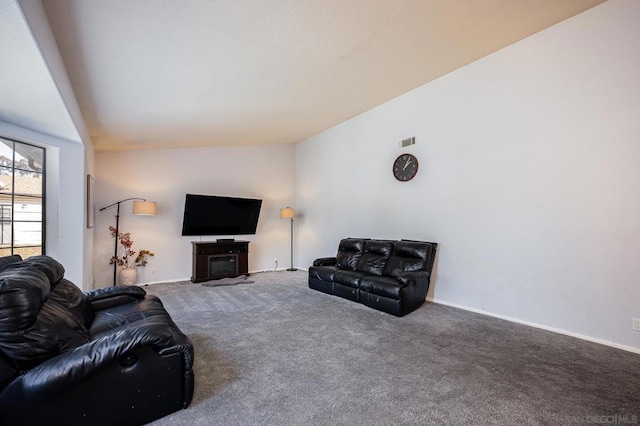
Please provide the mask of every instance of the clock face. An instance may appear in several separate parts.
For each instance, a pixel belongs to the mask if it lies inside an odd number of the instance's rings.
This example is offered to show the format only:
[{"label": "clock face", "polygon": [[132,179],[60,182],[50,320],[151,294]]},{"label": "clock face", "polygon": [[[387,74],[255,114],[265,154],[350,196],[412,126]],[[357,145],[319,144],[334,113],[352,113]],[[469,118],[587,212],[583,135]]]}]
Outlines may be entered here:
[{"label": "clock face", "polygon": [[418,162],[417,158],[413,155],[409,154],[403,154],[396,158],[393,164],[393,174],[396,179],[402,182],[408,181],[415,177],[417,173],[418,169]]}]

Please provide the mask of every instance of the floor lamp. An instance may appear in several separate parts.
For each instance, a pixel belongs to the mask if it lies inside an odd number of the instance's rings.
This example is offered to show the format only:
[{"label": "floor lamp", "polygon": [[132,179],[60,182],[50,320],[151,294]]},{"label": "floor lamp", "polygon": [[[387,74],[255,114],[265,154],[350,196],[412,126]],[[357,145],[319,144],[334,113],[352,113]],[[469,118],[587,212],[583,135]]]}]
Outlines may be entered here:
[{"label": "floor lamp", "polygon": [[290,207],[288,207],[280,209],[280,218],[286,218],[291,220],[291,267],[286,270],[288,271],[295,271],[298,269],[293,267],[293,225],[295,214],[295,213],[294,209]]},{"label": "floor lamp", "polygon": [[[114,246],[114,257],[117,257],[118,246],[119,220],[120,204],[127,201],[134,200],[132,213],[135,215],[157,215],[157,206],[155,202],[150,202],[142,198],[128,198],[102,208],[98,210],[102,211],[114,206],[117,206],[115,232],[116,234]],[[117,267],[117,263],[114,262],[113,267],[113,286],[116,286]]]}]

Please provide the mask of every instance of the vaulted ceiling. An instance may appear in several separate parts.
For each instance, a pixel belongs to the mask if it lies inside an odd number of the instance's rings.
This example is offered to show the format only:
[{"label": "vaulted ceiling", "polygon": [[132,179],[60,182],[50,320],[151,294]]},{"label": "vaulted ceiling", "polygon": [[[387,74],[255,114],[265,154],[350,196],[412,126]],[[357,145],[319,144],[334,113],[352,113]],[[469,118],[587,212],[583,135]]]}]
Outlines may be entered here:
[{"label": "vaulted ceiling", "polygon": [[[110,150],[241,144],[295,143],[596,5],[604,0],[182,0],[43,0],[44,8],[95,150]],[[0,118],[12,110],[0,99]]]}]

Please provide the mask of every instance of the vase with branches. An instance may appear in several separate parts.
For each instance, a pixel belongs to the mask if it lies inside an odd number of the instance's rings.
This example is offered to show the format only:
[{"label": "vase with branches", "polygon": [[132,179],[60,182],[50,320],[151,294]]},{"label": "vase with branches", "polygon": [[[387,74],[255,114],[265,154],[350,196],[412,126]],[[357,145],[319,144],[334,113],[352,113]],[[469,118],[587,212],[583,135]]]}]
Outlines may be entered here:
[{"label": "vase with branches", "polygon": [[111,256],[109,264],[111,265],[116,264],[125,268],[122,270],[132,270],[136,272],[127,272],[131,277],[119,279],[119,282],[126,281],[126,284],[133,284],[137,279],[137,273],[134,267],[145,267],[148,263],[148,258],[154,256],[155,254],[149,250],[143,249],[136,252],[132,247],[133,245],[133,241],[130,233],[119,232],[116,236],[116,230],[113,226],[109,226],[110,233],[112,238],[117,238],[123,249],[123,254],[120,256]]}]

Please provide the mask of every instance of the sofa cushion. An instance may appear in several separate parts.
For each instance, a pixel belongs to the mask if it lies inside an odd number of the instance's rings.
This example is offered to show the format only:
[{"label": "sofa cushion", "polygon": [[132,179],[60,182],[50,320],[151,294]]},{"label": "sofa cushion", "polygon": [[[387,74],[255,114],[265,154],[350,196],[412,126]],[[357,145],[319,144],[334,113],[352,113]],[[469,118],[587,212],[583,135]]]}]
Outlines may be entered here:
[{"label": "sofa cushion", "polygon": [[317,279],[323,281],[333,281],[335,273],[338,269],[334,266],[310,266],[309,269],[309,277]]},{"label": "sofa cushion", "polygon": [[50,298],[68,310],[75,320],[81,324],[88,327],[93,319],[93,311],[89,300],[83,292],[74,284],[70,281],[64,278],[65,269],[58,261],[48,256],[42,256],[31,257],[21,262],[10,267],[13,271],[22,268],[34,268],[46,274],[51,286]]},{"label": "sofa cushion", "polygon": [[88,328],[92,322],[94,317],[94,311],[89,300],[83,292],[74,284],[65,278],[63,278],[51,288],[50,300],[67,310],[68,314],[78,323]]},{"label": "sofa cushion", "polygon": [[357,270],[365,273],[376,275],[382,275],[387,263],[387,261],[392,250],[393,242],[384,240],[370,240],[365,242],[364,248],[364,252],[360,258],[357,266]]},{"label": "sofa cushion", "polygon": [[334,283],[341,284],[350,287],[354,288],[358,288],[359,280],[367,274],[358,271],[338,270],[334,275]]},{"label": "sofa cushion", "polygon": [[368,276],[362,278],[360,281],[360,290],[365,291],[372,294],[379,295],[395,299],[400,299],[401,295],[401,290],[403,287],[396,278],[385,276]]},{"label": "sofa cushion", "polygon": [[426,269],[426,265],[431,253],[432,245],[426,242],[404,241],[396,241],[384,271],[384,275],[397,277],[403,272],[408,272]]},{"label": "sofa cushion", "polygon": [[89,335],[85,313],[88,308],[82,292],[69,281],[62,279],[64,269],[58,262],[44,255],[8,265],[0,272],[0,350],[7,357],[13,360],[20,369],[30,368],[62,352],[70,350],[88,341]]},{"label": "sofa cushion", "polygon": [[65,269],[59,262],[52,258],[47,256],[35,256],[19,262],[7,265],[3,270],[12,271],[18,275],[22,269],[32,270],[35,269],[45,274],[50,284],[50,296],[51,300],[65,308],[69,311],[74,320],[87,327],[91,322],[93,318],[93,311],[88,300],[78,287],[64,278]]},{"label": "sofa cushion", "polygon": [[364,239],[347,238],[340,241],[336,258],[336,265],[339,269],[356,270],[359,261],[363,251],[365,243]]}]

